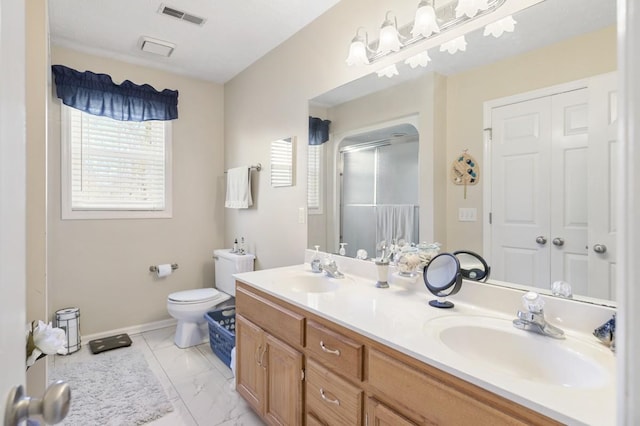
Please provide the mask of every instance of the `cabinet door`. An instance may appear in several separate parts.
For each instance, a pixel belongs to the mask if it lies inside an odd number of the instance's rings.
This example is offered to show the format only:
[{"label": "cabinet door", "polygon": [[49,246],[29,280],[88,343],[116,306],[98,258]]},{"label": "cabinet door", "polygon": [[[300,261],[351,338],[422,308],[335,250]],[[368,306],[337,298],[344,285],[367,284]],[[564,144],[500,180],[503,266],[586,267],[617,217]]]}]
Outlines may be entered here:
[{"label": "cabinet door", "polygon": [[265,351],[264,332],[258,327],[240,315],[236,315],[236,350],[237,354],[236,361],[236,388],[238,393],[243,396],[258,414],[263,415],[264,411],[264,396],[266,391],[265,384],[266,370],[263,368],[264,364]]},{"label": "cabinet door", "polygon": [[372,426],[416,426],[416,424],[410,421],[376,400],[372,398],[367,398],[367,425]]},{"label": "cabinet door", "polygon": [[265,402],[265,419],[269,424],[278,425],[301,425],[303,420],[302,399],[303,359],[302,354],[276,338],[266,334],[266,352],[263,358],[262,364],[266,369],[267,392]]}]

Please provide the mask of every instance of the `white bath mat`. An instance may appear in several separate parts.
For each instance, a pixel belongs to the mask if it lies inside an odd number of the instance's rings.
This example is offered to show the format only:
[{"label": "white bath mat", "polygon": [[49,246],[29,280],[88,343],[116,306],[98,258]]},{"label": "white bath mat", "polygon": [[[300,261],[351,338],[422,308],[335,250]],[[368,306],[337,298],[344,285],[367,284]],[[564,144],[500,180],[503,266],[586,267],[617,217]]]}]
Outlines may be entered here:
[{"label": "white bath mat", "polygon": [[159,418],[172,411],[173,407],[160,384],[150,369],[143,355],[133,347],[92,355],[89,359],[66,363],[51,369],[50,381],[65,380],[71,387],[71,407],[68,415],[61,424],[69,426],[82,425],[107,425],[111,426],[140,425]]}]

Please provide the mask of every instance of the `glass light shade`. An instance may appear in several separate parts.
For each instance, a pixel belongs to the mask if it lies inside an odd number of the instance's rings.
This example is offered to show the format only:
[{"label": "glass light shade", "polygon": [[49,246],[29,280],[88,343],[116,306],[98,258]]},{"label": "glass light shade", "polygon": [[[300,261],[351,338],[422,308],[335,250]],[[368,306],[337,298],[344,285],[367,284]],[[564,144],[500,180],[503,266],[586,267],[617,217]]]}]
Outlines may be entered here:
[{"label": "glass light shade", "polygon": [[457,5],[455,9],[456,15],[456,19],[466,15],[468,18],[472,18],[481,10],[487,10],[489,7],[488,0],[459,0]]},{"label": "glass light shade", "polygon": [[348,57],[346,60],[347,65],[351,66],[356,65],[365,65],[370,63],[367,53],[366,47],[365,43],[363,39],[358,37],[354,38],[350,46],[349,51]]},{"label": "glass light shade", "polygon": [[426,51],[415,55],[405,60],[406,65],[407,64],[413,69],[417,68],[418,66],[425,67],[426,67],[431,60],[429,56],[427,51]]},{"label": "glass light shade", "polygon": [[378,71],[377,72],[378,77],[382,77],[385,76],[389,78],[399,74],[399,73],[395,64],[386,67]]},{"label": "glass light shade", "polygon": [[399,34],[395,25],[391,21],[387,20],[383,23],[380,33],[379,42],[377,53],[380,54],[386,54],[391,52],[395,52],[399,51],[402,45],[399,39]]},{"label": "glass light shade", "polygon": [[440,51],[447,51],[451,54],[454,54],[459,51],[466,51],[467,42],[464,35],[442,44],[440,47]]},{"label": "glass light shade", "polygon": [[497,38],[501,36],[505,32],[513,32],[515,27],[516,22],[510,14],[509,16],[489,24],[485,27],[484,32],[484,36],[492,35]]},{"label": "glass light shade", "polygon": [[412,28],[411,34],[415,37],[422,35],[423,37],[427,37],[434,33],[439,33],[440,29],[436,19],[436,14],[434,8],[430,5],[423,1],[420,4],[416,12],[413,29]]}]

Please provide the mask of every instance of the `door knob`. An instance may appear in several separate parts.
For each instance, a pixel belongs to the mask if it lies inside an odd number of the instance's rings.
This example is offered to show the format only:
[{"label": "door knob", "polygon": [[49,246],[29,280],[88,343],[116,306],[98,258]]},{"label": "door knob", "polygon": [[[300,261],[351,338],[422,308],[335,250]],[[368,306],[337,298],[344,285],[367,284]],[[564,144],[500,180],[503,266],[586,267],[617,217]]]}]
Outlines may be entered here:
[{"label": "door knob", "polygon": [[5,411],[4,426],[16,426],[27,419],[31,415],[41,415],[44,420],[47,424],[55,424],[61,422],[67,415],[70,407],[71,397],[71,393],[70,386],[63,381],[56,381],[47,388],[44,394],[43,398],[33,398],[26,396],[22,385],[13,388],[8,395]]},{"label": "door knob", "polygon": [[594,252],[601,254],[605,253],[607,250],[607,249],[606,245],[602,244],[595,244],[593,247]]},{"label": "door knob", "polygon": [[546,237],[542,236],[538,236],[536,239],[536,243],[541,244],[539,245],[544,245],[548,242],[547,241]]},{"label": "door knob", "polygon": [[557,237],[552,240],[552,243],[557,246],[563,246],[565,241],[564,240],[564,239],[560,237]]}]

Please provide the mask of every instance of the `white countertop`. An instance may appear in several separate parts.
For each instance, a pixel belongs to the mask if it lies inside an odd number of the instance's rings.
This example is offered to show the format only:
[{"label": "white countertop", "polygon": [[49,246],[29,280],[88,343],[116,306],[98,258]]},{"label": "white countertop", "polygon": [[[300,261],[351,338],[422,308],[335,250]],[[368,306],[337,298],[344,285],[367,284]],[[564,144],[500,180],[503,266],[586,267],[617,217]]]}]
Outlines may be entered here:
[{"label": "white countertop", "polygon": [[[522,293],[485,284],[465,282],[458,296],[448,298],[456,304],[453,309],[437,309],[428,305],[428,300],[435,298],[424,288],[421,275],[418,280],[404,279],[392,273],[390,289],[375,288],[375,279],[371,279],[370,262],[354,263],[358,260],[340,258],[339,265],[347,277],[336,281],[339,287],[336,291],[317,293],[298,291],[291,286],[292,279],[303,274],[314,275],[307,264],[236,274],[237,279],[253,287],[343,326],[442,370],[566,424],[615,425],[615,355],[584,331],[591,330],[610,314],[610,310],[586,306],[556,308],[585,316],[584,309],[598,309],[588,314],[589,320],[582,331],[566,327],[582,321],[565,321],[559,316],[546,314],[549,322],[564,329],[568,339],[556,341],[558,345],[568,345],[578,340],[590,346],[590,353],[595,353],[601,366],[610,373],[604,383],[585,388],[546,383],[535,378],[523,379],[486,363],[474,361],[459,355],[441,343],[434,333],[433,320],[448,316],[462,316],[469,315],[495,318],[511,322],[520,306],[517,301]],[[470,303],[469,298],[477,298],[481,296],[492,303]],[[532,333],[521,331],[533,339],[551,339]],[[547,354],[540,352],[539,357],[550,357],[544,362],[553,363],[554,359]],[[478,308],[492,304],[492,309]],[[496,306],[508,310],[502,312]]]}]

